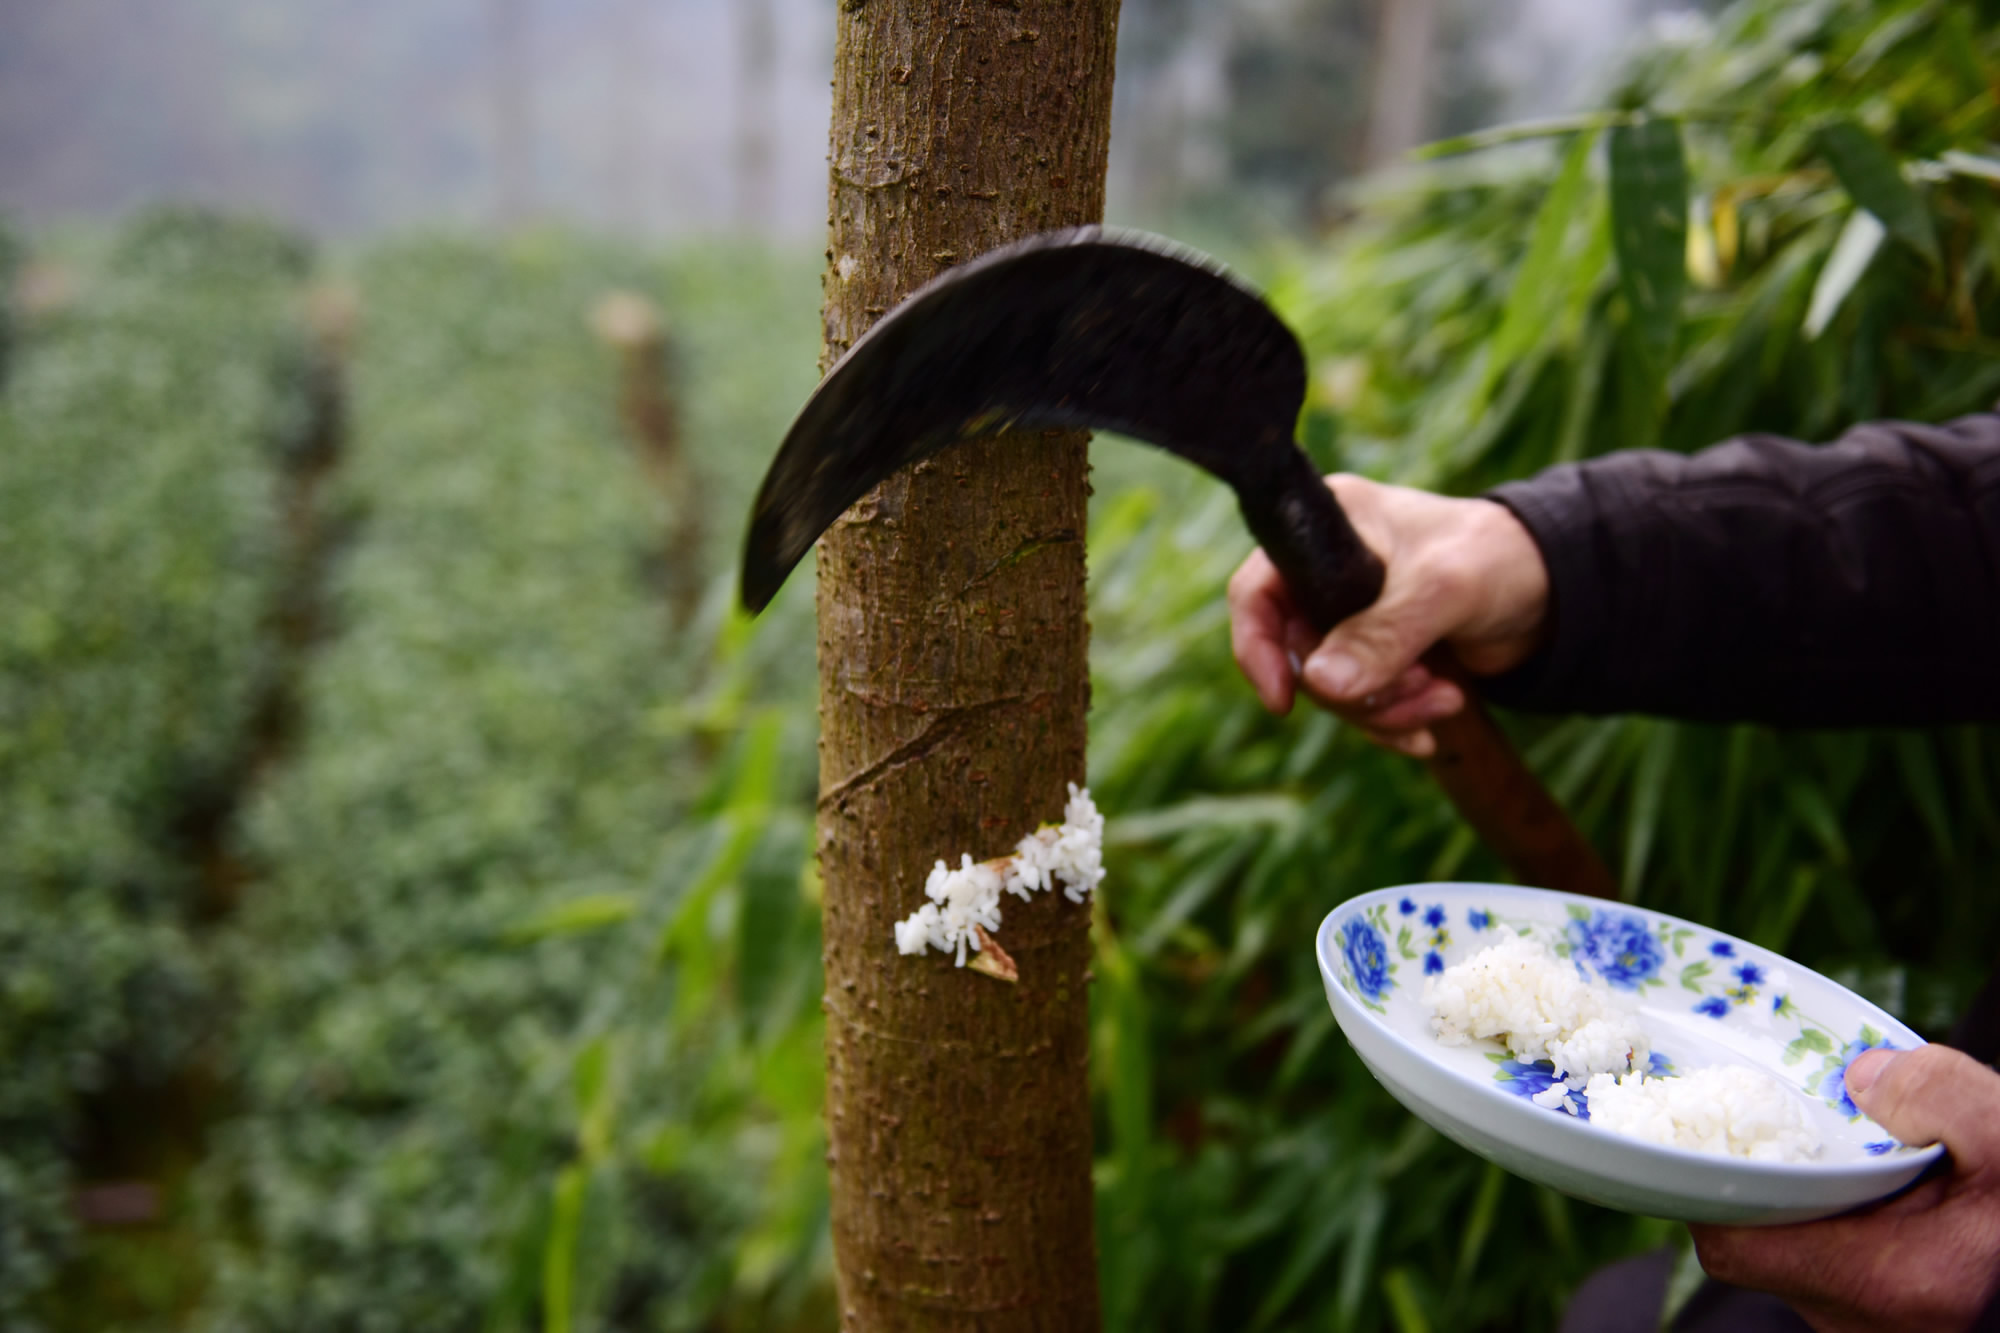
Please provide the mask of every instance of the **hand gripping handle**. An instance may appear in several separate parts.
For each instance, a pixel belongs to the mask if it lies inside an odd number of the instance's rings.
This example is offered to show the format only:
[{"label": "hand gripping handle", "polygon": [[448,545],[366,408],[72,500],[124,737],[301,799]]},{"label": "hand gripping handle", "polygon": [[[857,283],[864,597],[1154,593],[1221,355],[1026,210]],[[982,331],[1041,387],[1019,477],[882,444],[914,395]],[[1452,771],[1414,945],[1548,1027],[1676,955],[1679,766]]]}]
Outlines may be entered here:
[{"label": "hand gripping handle", "polygon": [[[1619,889],[1605,864],[1521,757],[1474,694],[1469,677],[1446,646],[1440,644],[1424,655],[1424,664],[1434,674],[1451,680],[1465,690],[1467,705],[1458,715],[1430,726],[1438,748],[1427,766],[1468,823],[1523,884],[1605,898],[1617,898]],[[1381,560],[1363,543],[1305,453],[1295,448],[1264,451],[1277,473],[1239,488],[1239,495],[1277,497],[1259,513],[1244,505],[1249,527],[1285,581],[1294,602],[1322,635],[1379,598],[1385,574]]]}]

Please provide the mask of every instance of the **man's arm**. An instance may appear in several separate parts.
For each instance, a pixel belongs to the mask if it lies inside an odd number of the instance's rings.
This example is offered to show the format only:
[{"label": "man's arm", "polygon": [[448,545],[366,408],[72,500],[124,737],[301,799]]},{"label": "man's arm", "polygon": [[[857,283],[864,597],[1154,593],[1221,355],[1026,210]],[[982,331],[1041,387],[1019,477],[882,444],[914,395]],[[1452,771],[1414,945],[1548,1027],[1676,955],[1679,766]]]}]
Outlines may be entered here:
[{"label": "man's arm", "polygon": [[1456,500],[1342,475],[1328,480],[1365,542],[1384,559],[1388,576],[1379,602],[1321,639],[1292,609],[1281,579],[1259,551],[1231,581],[1232,634],[1238,660],[1268,708],[1287,710],[1297,685],[1386,745],[1420,756],[1432,752],[1428,725],[1463,707],[1457,686],[1428,674],[1416,659],[1443,640],[1495,701],[1532,710],[1603,713],[1633,711],[1707,720],[1753,720],[1796,725],[1920,724],[2000,719],[2000,432],[2000,415],[1985,414],[1934,427],[1890,423],[1862,426],[1824,447],[1749,435],[1689,457],[1639,450],[1564,466],[1498,489],[1490,500]]},{"label": "man's arm", "polygon": [[1744,436],[1690,457],[1640,450],[1559,468],[1493,492],[1529,528],[1547,564],[1551,589],[1545,645],[1522,666],[1490,682],[1490,698],[1526,709],[1590,713],[1645,712],[1686,718],[1800,725],[1925,724],[2000,719],[2000,417],[1989,413],[1934,427],[1894,423],[1861,425],[1827,446],[1809,446],[1765,436]]}]

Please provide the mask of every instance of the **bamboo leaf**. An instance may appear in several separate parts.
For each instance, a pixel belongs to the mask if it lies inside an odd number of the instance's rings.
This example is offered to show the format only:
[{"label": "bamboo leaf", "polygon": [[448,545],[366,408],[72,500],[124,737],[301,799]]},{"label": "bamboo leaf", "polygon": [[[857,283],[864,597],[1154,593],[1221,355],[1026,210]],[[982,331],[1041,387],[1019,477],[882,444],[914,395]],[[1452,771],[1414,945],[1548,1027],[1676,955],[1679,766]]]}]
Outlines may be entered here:
[{"label": "bamboo leaf", "polygon": [[721,816],[709,830],[710,855],[684,893],[658,939],[655,951],[656,958],[663,960],[673,954],[700,956],[701,934],[712,902],[725,885],[735,879],[756,845],[760,827],[750,812]]},{"label": "bamboo leaf", "polygon": [[1280,793],[1259,793],[1255,795],[1196,797],[1166,808],[1115,817],[1108,821],[1104,840],[1107,847],[1136,845],[1196,830],[1249,830],[1261,828],[1284,832],[1296,827],[1303,813],[1304,803],[1297,797]]},{"label": "bamboo leaf", "polygon": [[1353,1328],[1367,1290],[1367,1280],[1374,1270],[1374,1262],[1387,1209],[1387,1199],[1379,1186],[1369,1182],[1360,1192],[1355,1208],[1336,1298],[1336,1322],[1340,1328]]},{"label": "bamboo leaf", "polygon": [[1649,448],[1657,443],[1668,407],[1668,375],[1648,341],[1646,334],[1629,312],[1612,340],[1614,399],[1608,443],[1617,448]]},{"label": "bamboo leaf", "polygon": [[680,901],[657,941],[655,955],[661,960],[678,951],[683,956],[702,956],[701,932],[714,897],[741,872],[762,835],[776,791],[782,717],[774,710],[765,713],[747,730],[728,780],[707,797],[706,806],[715,814],[708,827],[709,858],[684,891]]},{"label": "bamboo leaf", "polygon": [[1949,150],[1940,156],[1939,163],[1953,174],[2000,183],[2000,158],[1976,155],[1958,150]]},{"label": "bamboo leaf", "polygon": [[1686,273],[1688,182],[1678,121],[1664,118],[1648,118],[1613,129],[1609,146],[1611,212],[1614,248],[1618,260],[1620,284],[1632,324],[1640,332],[1640,343],[1663,377],[1677,339]]},{"label": "bamboo leaf", "polygon": [[1798,923],[1817,891],[1823,877],[1816,867],[1800,866],[1795,871],[1783,896],[1769,903],[1749,933],[1749,939],[1763,947],[1781,953],[1785,950]]},{"label": "bamboo leaf", "polygon": [[1515,274],[1499,327],[1491,341],[1486,370],[1487,394],[1528,350],[1549,336],[1564,302],[1569,237],[1588,199],[1588,163],[1598,136],[1594,129],[1576,135],[1565,155],[1558,175],[1535,218],[1528,248]]},{"label": "bamboo leaf", "polygon": [[1575,115],[1515,122],[1428,143],[1413,150],[1411,156],[1416,160],[1425,161],[1477,151],[1501,145],[1582,133],[1593,134],[1605,128],[1624,123],[1630,118],[1623,112],[1593,112]]},{"label": "bamboo leaf", "polygon": [[1567,1197],[1545,1186],[1535,1185],[1533,1194],[1549,1242],[1553,1244],[1558,1255],[1565,1259],[1574,1258],[1577,1248],[1574,1224]]},{"label": "bamboo leaf", "polygon": [[1415,1291],[1411,1269],[1407,1266],[1397,1266],[1384,1275],[1382,1283],[1398,1333],[1430,1333],[1430,1326],[1423,1313]]},{"label": "bamboo leaf", "polygon": [[1934,222],[1921,196],[1905,178],[1894,156],[1875,136],[1851,118],[1841,118],[1821,127],[1815,138],[1819,148],[1855,205],[1874,215],[1893,234],[1916,249],[1935,267],[1941,264],[1941,257]]},{"label": "bamboo leaf", "polygon": [[575,1316],[575,1281],[577,1265],[577,1244],[588,1180],[583,1167],[573,1164],[560,1170],[553,1187],[551,1215],[543,1256],[543,1327],[550,1333],[572,1333]]},{"label": "bamboo leaf", "polygon": [[1695,198],[1692,206],[1687,238],[1686,267],[1690,276],[1698,286],[1708,289],[1720,288],[1724,278],[1715,218],[1714,200],[1707,195]]},{"label": "bamboo leaf", "polygon": [[504,938],[510,943],[527,943],[551,937],[588,933],[629,920],[637,912],[638,899],[631,893],[602,893],[581,896],[558,903],[526,917],[506,931]]},{"label": "bamboo leaf", "polygon": [[615,1075],[612,1044],[609,1034],[603,1034],[588,1043],[574,1060],[572,1083],[578,1111],[578,1139],[580,1154],[585,1163],[595,1162],[609,1152],[615,1109]]},{"label": "bamboo leaf", "polygon": [[1628,818],[1621,892],[1627,901],[1636,901],[1657,830],[1664,789],[1670,772],[1680,729],[1669,722],[1650,723],[1651,734],[1647,736],[1635,770],[1630,811]]},{"label": "bamboo leaf", "polygon": [[1948,860],[1954,857],[1954,840],[1940,776],[1929,740],[1921,735],[1906,733],[1897,736],[1894,743],[1899,765],[1902,770],[1906,791],[1924,821],[1941,856]]},{"label": "bamboo leaf", "polygon": [[769,827],[743,868],[742,895],[737,920],[737,996],[748,1028],[754,1032],[763,1030],[773,997],[781,992],[794,923],[800,909],[800,874],[805,842],[802,830],[788,820]]},{"label": "bamboo leaf", "polygon": [[1324,1187],[1315,1192],[1314,1200],[1324,1206],[1311,1210],[1316,1214],[1293,1246],[1287,1262],[1267,1291],[1250,1326],[1253,1331],[1270,1327],[1352,1224],[1357,1206],[1357,1197],[1348,1184],[1351,1171],[1327,1178],[1326,1184],[1341,1183],[1341,1193],[1336,1195]]},{"label": "bamboo leaf", "polygon": [[1316,1014],[1304,1024],[1291,1040],[1273,1082],[1275,1087],[1282,1091],[1291,1089],[1306,1071],[1313,1056],[1324,1042],[1337,1029],[1330,1010],[1323,1015]]},{"label": "bamboo leaf", "polygon": [[1234,875],[1257,849],[1261,840],[1252,832],[1237,836],[1208,856],[1184,879],[1170,900],[1163,905],[1132,945],[1133,952],[1140,957],[1149,957],[1187,920],[1195,913]]},{"label": "bamboo leaf", "polygon": [[1092,911],[1099,928],[1094,930],[1098,997],[1103,1018],[1094,1025],[1095,1061],[1108,1074],[1102,1084],[1107,1094],[1113,1158],[1118,1162],[1128,1199],[1143,1203],[1145,1171],[1153,1132],[1153,1077],[1148,1040],[1148,1016],[1143,984],[1136,963],[1108,927],[1102,897],[1093,898]]},{"label": "bamboo leaf", "polygon": [[1468,1281],[1476,1269],[1491,1229],[1506,1182],[1506,1172],[1496,1164],[1488,1163],[1484,1172],[1479,1192],[1469,1213],[1462,1237],[1457,1269],[1458,1282],[1462,1285]]},{"label": "bamboo leaf", "polygon": [[1783,784],[1786,803],[1797,818],[1833,861],[1843,864],[1848,858],[1848,849],[1840,827],[1840,820],[1820,787],[1810,779],[1794,775]]},{"label": "bamboo leaf", "polygon": [[1857,208],[1849,218],[1817,278],[1803,326],[1807,339],[1817,339],[1830,324],[1849,294],[1865,273],[1886,235],[1886,229],[1874,213]]}]

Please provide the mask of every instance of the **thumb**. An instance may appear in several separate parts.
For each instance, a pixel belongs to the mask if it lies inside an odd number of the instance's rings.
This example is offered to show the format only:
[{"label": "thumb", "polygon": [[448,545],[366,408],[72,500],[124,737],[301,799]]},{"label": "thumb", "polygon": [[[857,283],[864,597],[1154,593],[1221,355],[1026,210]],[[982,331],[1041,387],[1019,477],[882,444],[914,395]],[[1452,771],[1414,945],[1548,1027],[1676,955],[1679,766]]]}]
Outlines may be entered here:
[{"label": "thumb", "polygon": [[1429,648],[1438,636],[1435,629],[1413,613],[1413,607],[1380,602],[1343,622],[1325,637],[1303,666],[1305,684],[1318,696],[1342,702],[1359,701],[1391,684]]},{"label": "thumb", "polygon": [[2000,1074],[1961,1052],[1932,1043],[1911,1051],[1872,1050],[1854,1059],[1845,1075],[1847,1093],[1856,1106],[1904,1143],[1919,1146],[1943,1141],[1960,1171],[2000,1165]]}]

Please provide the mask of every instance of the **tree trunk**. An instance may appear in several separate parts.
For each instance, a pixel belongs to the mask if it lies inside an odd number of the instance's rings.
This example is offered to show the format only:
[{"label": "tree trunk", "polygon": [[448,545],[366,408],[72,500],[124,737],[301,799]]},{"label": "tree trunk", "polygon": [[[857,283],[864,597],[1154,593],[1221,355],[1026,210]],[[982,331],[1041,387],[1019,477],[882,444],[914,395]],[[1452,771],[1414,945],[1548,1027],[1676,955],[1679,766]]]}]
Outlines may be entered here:
[{"label": "tree trunk", "polygon": [[739,25],[736,99],[735,206],[737,222],[753,232],[768,230],[772,224],[776,89],[777,28],[772,10],[773,0],[737,0]]},{"label": "tree trunk", "polygon": [[1423,140],[1432,91],[1431,78],[1437,23],[1437,0],[1382,0],[1372,83],[1372,95],[1363,165],[1371,169],[1395,163]]},{"label": "tree trunk", "polygon": [[[818,555],[821,784],[817,839],[824,881],[829,1159],[843,1329],[1097,1330],[1087,1032],[1088,913],[1058,892],[1005,901],[1001,942],[1020,966],[1017,985],[956,968],[945,956],[899,957],[892,926],[923,903],[923,881],[936,859],[1002,855],[1041,822],[1060,820],[1067,782],[1083,779],[1088,688],[1083,549],[1087,436],[1052,431],[963,446],[892,477],[832,527]],[[837,26],[824,350],[828,365],[886,309],[940,270],[1030,232],[1098,220],[1102,212],[1117,13],[1116,0],[842,0]]]},{"label": "tree trunk", "polygon": [[649,46],[653,35],[649,0],[615,0],[606,19],[609,73],[608,115],[604,133],[606,181],[606,217],[613,230],[630,236],[643,235],[647,228],[649,195],[645,188],[652,144]]},{"label": "tree trunk", "polygon": [[492,42],[491,88],[494,119],[498,218],[502,228],[515,228],[528,221],[534,209],[535,146],[533,140],[533,119],[527,0],[489,0],[488,8]]}]

